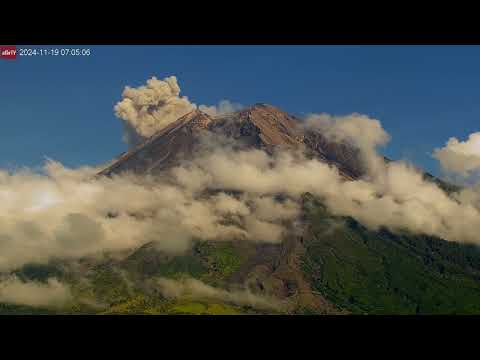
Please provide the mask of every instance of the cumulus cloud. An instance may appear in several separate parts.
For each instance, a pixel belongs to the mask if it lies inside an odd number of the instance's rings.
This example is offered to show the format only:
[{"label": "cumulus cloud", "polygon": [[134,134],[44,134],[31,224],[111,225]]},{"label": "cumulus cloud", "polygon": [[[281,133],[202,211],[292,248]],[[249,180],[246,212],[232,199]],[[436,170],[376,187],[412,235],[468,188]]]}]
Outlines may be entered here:
[{"label": "cumulus cloud", "polygon": [[44,283],[34,281],[24,282],[14,275],[0,280],[0,302],[22,305],[46,307],[60,307],[64,305],[73,298],[67,285],[60,283],[56,278],[50,278]]},{"label": "cumulus cloud", "polygon": [[276,299],[261,296],[254,294],[247,289],[239,290],[226,290],[213,287],[193,278],[188,278],[180,280],[175,280],[164,278],[159,278],[157,282],[163,295],[168,298],[180,299],[183,298],[188,298],[223,301],[244,306],[250,306],[262,309],[272,309],[279,310],[287,305]]},{"label": "cumulus cloud", "polygon": [[[375,135],[368,137],[369,141],[357,139],[366,131],[362,127],[348,126],[342,141],[352,141],[375,166],[367,178],[354,181],[346,181],[339,173],[338,169],[314,159],[308,159],[298,152],[275,151],[271,156],[258,149],[235,151],[231,149],[219,148],[200,154],[190,162],[172,172],[176,182],[182,186],[191,187],[193,192],[200,183],[200,188],[214,188],[260,196],[269,196],[271,200],[277,194],[285,194],[296,203],[303,192],[309,192],[321,198],[332,212],[339,215],[354,217],[372,229],[387,227],[393,230],[408,230],[412,232],[437,236],[452,241],[479,243],[478,233],[480,229],[480,214],[477,207],[473,206],[477,192],[472,189],[449,196],[435,184],[424,180],[423,174],[416,168],[404,162],[392,162],[387,164],[375,150],[375,146],[383,143],[389,138],[376,120],[363,118],[363,122]],[[252,220],[251,230],[262,229],[262,233],[275,233],[275,229],[267,230],[268,225],[256,227]],[[258,206],[256,219],[261,218],[262,212]]]},{"label": "cumulus cloud", "polygon": [[155,77],[148,79],[145,85],[140,86],[136,88],[126,86],[122,94],[122,100],[114,106],[115,115],[123,121],[124,129],[124,141],[131,146],[135,146],[145,139],[151,136],[166,126],[175,121],[182,116],[198,108],[201,111],[213,116],[235,111],[243,107],[239,104],[230,102],[229,100],[221,100],[218,105],[209,106],[203,105],[198,106],[190,101],[186,96],[180,96],[181,89],[175,76],[171,76],[160,80]]},{"label": "cumulus cloud", "polygon": [[455,173],[467,177],[480,170],[480,131],[469,135],[468,140],[464,141],[463,142],[454,137],[450,138],[444,147],[440,148],[434,150],[433,156],[440,162],[442,169],[448,173]]},{"label": "cumulus cloud", "polygon": [[231,102],[228,100],[222,100],[215,106],[214,104],[213,106],[201,105],[199,106],[199,110],[211,116],[217,116],[241,110],[243,107],[243,105],[236,103]]},{"label": "cumulus cloud", "polygon": [[359,149],[361,153],[369,174],[374,175],[381,170],[384,160],[377,155],[377,148],[388,143],[390,139],[389,135],[383,128],[379,120],[368,117],[369,116],[354,113],[346,116],[334,116],[325,114],[309,114],[304,120],[303,124],[306,129],[312,129],[318,131],[330,141],[347,143]]},{"label": "cumulus cloud", "polygon": [[334,213],[351,216],[373,229],[384,226],[394,230],[407,230],[411,232],[436,236],[447,240],[460,242],[479,243],[478,232],[480,228],[480,213],[470,204],[454,196],[450,197],[435,184],[424,180],[422,174],[410,165],[402,162],[386,164],[381,181],[366,182],[361,180],[354,182],[341,183],[340,192],[335,196],[326,196],[326,201],[329,207]]}]

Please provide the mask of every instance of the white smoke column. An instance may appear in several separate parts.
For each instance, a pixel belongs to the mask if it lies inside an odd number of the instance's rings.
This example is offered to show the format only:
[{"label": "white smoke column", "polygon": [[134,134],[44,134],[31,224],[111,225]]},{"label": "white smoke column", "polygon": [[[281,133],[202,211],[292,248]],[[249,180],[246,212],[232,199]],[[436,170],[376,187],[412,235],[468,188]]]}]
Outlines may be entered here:
[{"label": "white smoke column", "polygon": [[134,145],[138,140],[138,136],[145,138],[149,137],[162,128],[173,122],[182,116],[195,109],[196,105],[191,103],[187,97],[180,97],[180,89],[176,76],[171,76],[161,80],[153,77],[147,81],[146,85],[135,88],[127,86],[123,92],[121,101],[114,106],[115,114],[125,122],[125,126],[126,133],[124,139],[127,143]]},{"label": "white smoke column", "polygon": [[10,276],[0,281],[0,302],[22,305],[46,307],[60,307],[64,305],[73,298],[72,297],[69,286],[60,283],[56,278],[49,278],[46,283],[44,283],[33,281],[25,282],[14,276]]},{"label": "white smoke column", "polygon": [[435,149],[433,156],[435,158],[439,161],[443,170],[448,173],[458,174],[464,177],[469,177],[480,170],[480,131],[469,135],[468,140],[463,142],[454,137],[451,137],[443,148]]}]

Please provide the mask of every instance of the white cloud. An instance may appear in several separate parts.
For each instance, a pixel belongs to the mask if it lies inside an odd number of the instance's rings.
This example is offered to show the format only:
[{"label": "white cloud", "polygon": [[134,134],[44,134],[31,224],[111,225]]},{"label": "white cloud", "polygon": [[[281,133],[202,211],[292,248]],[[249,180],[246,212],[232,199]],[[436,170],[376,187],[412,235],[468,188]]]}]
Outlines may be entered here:
[{"label": "white cloud", "polygon": [[211,116],[218,116],[224,114],[231,113],[242,109],[244,107],[240,104],[231,102],[228,100],[222,100],[215,106],[214,104],[213,106],[201,105],[199,106],[199,110]]},{"label": "white cloud", "polygon": [[480,131],[469,135],[468,140],[461,142],[456,137],[451,137],[443,148],[435,149],[433,156],[438,160],[439,160],[442,167],[446,172],[455,173],[459,174],[465,177],[467,177],[480,170]]},{"label": "white cloud", "polygon": [[354,113],[346,116],[332,116],[328,114],[309,114],[304,121],[304,126],[308,129],[313,129],[320,132],[324,136],[331,141],[347,143],[359,149],[361,153],[369,174],[374,176],[376,172],[382,168],[383,164],[383,159],[377,155],[377,147],[387,144],[390,140],[390,136],[383,128],[379,120],[368,117],[369,116]]},{"label": "white cloud", "polygon": [[[295,210],[289,202],[272,208],[278,215],[277,219],[274,212],[269,218],[257,214],[257,207],[249,196],[237,197],[223,192],[213,196],[203,196],[208,184],[200,184],[200,188],[191,188],[180,183],[175,183],[173,175],[163,180],[126,174],[120,176],[93,178],[99,168],[67,169],[58,163],[50,161],[45,164],[44,175],[25,170],[17,173],[0,172],[0,271],[6,271],[33,262],[44,263],[53,258],[76,258],[109,251],[119,251],[137,247],[151,241],[155,242],[160,249],[175,253],[187,250],[193,237],[208,240],[230,240],[236,238],[247,240],[280,242],[283,232],[281,223],[289,216],[294,217]],[[177,177],[181,169],[177,169]]]},{"label": "white cloud", "polygon": [[48,307],[61,307],[71,300],[72,296],[69,287],[59,282],[57,279],[53,278],[48,279],[46,283],[42,283],[34,281],[25,282],[14,276],[11,276],[0,281],[0,302],[22,305]]},{"label": "white cloud", "polygon": [[190,278],[179,280],[175,280],[164,278],[159,278],[157,282],[163,295],[169,298],[179,299],[184,298],[190,298],[223,301],[239,305],[245,305],[259,308],[279,310],[286,305],[278,300],[253,294],[248,289],[240,290],[226,290],[212,287],[196,279]]}]

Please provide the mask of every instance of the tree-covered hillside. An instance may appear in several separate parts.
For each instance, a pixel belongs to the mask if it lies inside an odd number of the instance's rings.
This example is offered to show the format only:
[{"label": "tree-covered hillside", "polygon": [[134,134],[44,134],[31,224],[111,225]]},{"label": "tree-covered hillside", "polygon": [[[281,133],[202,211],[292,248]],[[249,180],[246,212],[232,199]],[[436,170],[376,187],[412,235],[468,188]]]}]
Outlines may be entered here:
[{"label": "tree-covered hillside", "polygon": [[351,218],[334,217],[328,214],[320,203],[312,199],[307,208],[311,223],[307,244],[307,250],[303,260],[302,267],[315,288],[337,305],[355,314],[475,314],[480,313],[480,250],[477,246],[454,243],[426,236],[414,236],[408,233],[394,234],[386,230],[370,231]]}]

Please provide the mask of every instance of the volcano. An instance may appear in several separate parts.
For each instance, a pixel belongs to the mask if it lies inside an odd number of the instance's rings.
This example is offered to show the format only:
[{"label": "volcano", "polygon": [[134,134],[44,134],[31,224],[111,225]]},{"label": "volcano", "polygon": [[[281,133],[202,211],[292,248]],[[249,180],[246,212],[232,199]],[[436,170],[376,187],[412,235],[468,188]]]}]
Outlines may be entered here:
[{"label": "volcano", "polygon": [[[53,313],[154,314],[454,314],[480,314],[480,249],[476,246],[446,241],[439,238],[405,232],[395,233],[384,228],[372,230],[353,218],[331,214],[320,198],[304,192],[299,201],[300,215],[287,226],[287,232],[280,243],[259,242],[228,238],[212,241],[193,239],[192,245],[185,253],[173,254],[158,250],[153,240],[121,253],[81,259],[77,262],[59,259],[48,264],[29,264],[15,273],[24,280],[44,281],[53,274],[73,287],[76,303],[71,309],[32,308],[0,303],[0,313]],[[300,150],[308,157],[317,159],[336,168],[346,181],[354,181],[363,177],[366,172],[360,151],[347,143],[332,141],[319,130],[305,127],[300,119],[268,104],[259,103],[240,111],[214,116],[195,110],[181,117],[121,156],[96,176],[112,177],[124,173],[143,175],[159,175],[189,159],[194,159],[197,149],[205,139],[226,138],[240,148],[259,149],[271,154],[277,149]],[[277,299],[288,305],[281,309],[261,309],[210,296],[199,298],[190,297],[170,299],[159,293],[155,283],[158,278],[178,280],[188,278],[208,285],[207,295],[219,291],[234,293],[239,289],[264,298]],[[425,172],[424,179],[436,183],[448,193],[457,189]],[[109,219],[118,216],[109,212]],[[186,219],[189,214],[181,213]]]},{"label": "volcano", "polygon": [[[144,245],[113,266],[127,271],[142,282],[156,276],[174,273],[186,274],[195,278],[206,279],[220,287],[233,289],[247,285],[255,293],[272,295],[295,304],[287,313],[328,314],[369,313],[378,314],[407,313],[440,313],[453,310],[458,313],[472,313],[469,303],[477,296],[477,291],[469,288],[471,282],[480,277],[480,251],[476,248],[449,242],[433,237],[409,234],[397,235],[385,229],[371,231],[352,218],[332,215],[318,199],[307,193],[302,196],[302,214],[294,226],[295,230],[279,244],[257,243],[241,241],[199,242],[185,255],[171,256],[156,250],[153,243]],[[259,103],[240,111],[216,116],[210,116],[198,110],[188,113],[159,131],[135,148],[126,153],[98,175],[107,177],[129,171],[139,175],[159,174],[180,163],[193,157],[201,134],[226,137],[246,148],[262,149],[269,154],[278,148],[303,151],[307,155],[337,168],[346,181],[360,179],[366,172],[359,150],[346,143],[330,141],[321,131],[305,127],[300,119],[268,104]],[[425,172],[424,178],[437,184],[448,192],[456,189]],[[464,293],[467,300],[459,302],[448,295],[451,291]],[[338,225],[332,230],[333,223]]]},{"label": "volcano", "polygon": [[213,117],[197,110],[188,113],[159,131],[135,148],[124,154],[111,165],[99,174],[109,176],[127,171],[139,174],[157,174],[166,169],[177,164],[179,160],[192,157],[198,140],[198,134],[204,132],[226,136],[244,145],[270,152],[277,147],[297,149],[301,148],[309,155],[338,168],[341,174],[347,179],[356,179],[364,173],[359,151],[347,144],[330,141],[320,132],[304,128],[300,119],[268,104],[258,103],[249,108],[236,112]]},{"label": "volcano", "polygon": [[[347,180],[358,179],[364,172],[359,151],[348,144],[329,141],[322,133],[304,127],[301,120],[273,106],[261,102],[243,110],[214,117],[197,110],[184,115],[117,159],[112,165],[100,172],[98,176],[109,176],[129,172],[139,175],[158,175],[176,165],[195,156],[195,150],[202,134],[225,137],[245,148],[256,148],[271,154],[277,148],[303,151],[308,157],[312,157],[338,168],[340,174]],[[245,259],[240,267],[223,279],[225,286],[241,286],[248,283],[255,292],[273,294],[276,298],[287,299],[294,298],[301,308],[311,309],[316,313],[341,314],[346,312],[324,298],[321,293],[314,291],[301,270],[300,258],[306,253],[305,242],[312,237],[308,229],[309,224],[297,225],[297,235],[292,235],[281,244],[249,243],[242,241],[229,242],[228,248],[236,257]],[[154,246],[150,244],[137,250],[125,263],[137,270],[148,268],[154,272],[165,263],[165,254],[156,251]],[[209,266],[219,266],[205,254],[205,248],[209,249],[207,253],[223,253],[225,244],[211,243],[200,248],[194,248],[189,255],[191,259],[200,259]]]}]

